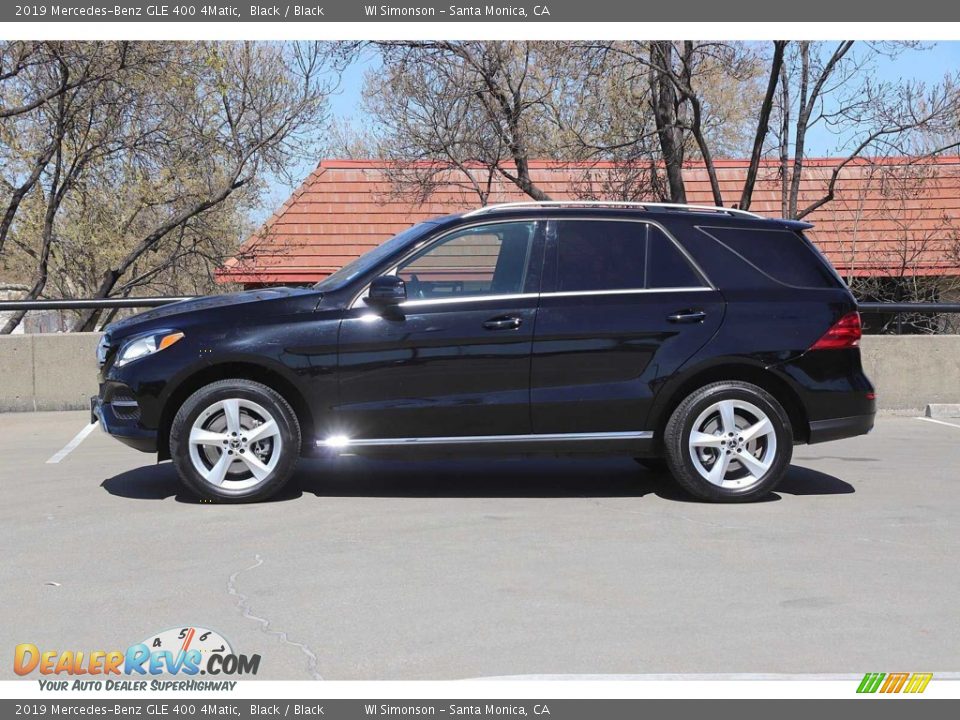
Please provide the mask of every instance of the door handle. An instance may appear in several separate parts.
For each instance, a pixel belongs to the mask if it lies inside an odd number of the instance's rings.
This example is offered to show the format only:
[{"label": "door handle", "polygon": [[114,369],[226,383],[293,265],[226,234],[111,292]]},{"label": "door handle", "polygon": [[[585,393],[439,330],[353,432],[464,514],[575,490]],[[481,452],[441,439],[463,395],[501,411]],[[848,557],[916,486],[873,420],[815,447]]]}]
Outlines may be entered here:
[{"label": "door handle", "polygon": [[488,330],[503,330],[516,329],[520,327],[522,323],[522,319],[518,317],[508,316],[493,318],[484,322],[483,327]]},{"label": "door handle", "polygon": [[672,314],[667,317],[668,321],[676,323],[693,323],[702,322],[706,317],[706,312],[699,310],[684,309]]}]

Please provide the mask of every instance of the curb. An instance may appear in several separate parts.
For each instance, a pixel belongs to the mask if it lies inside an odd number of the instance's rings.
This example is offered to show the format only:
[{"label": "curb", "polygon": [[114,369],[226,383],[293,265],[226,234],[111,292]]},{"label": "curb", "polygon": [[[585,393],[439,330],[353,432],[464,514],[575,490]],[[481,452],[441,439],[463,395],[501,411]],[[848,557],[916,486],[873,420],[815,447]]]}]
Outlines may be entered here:
[{"label": "curb", "polygon": [[925,416],[931,418],[960,418],[960,404],[928,404],[925,409]]}]

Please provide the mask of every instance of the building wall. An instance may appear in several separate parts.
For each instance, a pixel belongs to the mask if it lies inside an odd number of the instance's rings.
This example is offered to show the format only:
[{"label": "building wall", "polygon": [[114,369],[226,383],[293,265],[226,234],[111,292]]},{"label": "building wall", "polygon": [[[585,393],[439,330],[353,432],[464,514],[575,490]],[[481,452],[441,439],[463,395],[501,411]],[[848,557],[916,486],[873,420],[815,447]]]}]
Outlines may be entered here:
[{"label": "building wall", "polygon": [[[414,223],[435,216],[477,207],[480,201],[458,172],[431,173],[431,192],[426,202],[420,202],[420,194],[396,183],[397,171],[382,160],[324,160],[268,221],[217,274],[220,282],[289,284],[315,282]],[[899,275],[904,256],[910,258],[910,275],[958,274],[960,266],[953,251],[960,222],[960,156],[942,156],[919,164],[911,159],[889,158],[872,163],[861,161],[844,165],[835,187],[836,199],[803,218],[816,226],[808,234],[844,275],[869,276]],[[618,197],[623,180],[633,174],[612,163],[577,163],[530,160],[530,173],[537,186],[556,200]],[[750,210],[768,217],[781,217],[781,185],[777,160],[762,161]],[[841,158],[808,159],[800,188],[801,208],[822,198]],[[747,159],[716,160],[716,169],[725,207],[739,200],[749,163]],[[714,200],[705,168],[693,164],[683,170],[688,202],[712,205]],[[498,176],[491,187],[490,203],[530,200],[513,184]]]}]

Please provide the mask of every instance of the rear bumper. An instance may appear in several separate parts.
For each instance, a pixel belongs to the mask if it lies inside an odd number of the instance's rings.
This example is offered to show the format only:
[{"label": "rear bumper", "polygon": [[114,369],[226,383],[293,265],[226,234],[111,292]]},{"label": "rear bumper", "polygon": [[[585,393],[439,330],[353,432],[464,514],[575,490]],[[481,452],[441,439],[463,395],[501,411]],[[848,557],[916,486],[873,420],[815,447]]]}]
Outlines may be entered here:
[{"label": "rear bumper", "polygon": [[91,412],[91,422],[99,422],[102,430],[126,445],[143,452],[156,453],[158,449],[157,431],[141,428],[136,421],[125,420],[117,417],[110,403],[105,403],[98,396],[94,396],[90,398]]},{"label": "rear bumper", "polygon": [[810,351],[788,361],[770,368],[779,374],[790,386],[796,394],[806,419],[808,432],[803,441],[812,444],[867,434],[873,427],[876,409],[876,395],[874,387],[863,371],[859,347],[839,350]]},{"label": "rear bumper", "polygon": [[814,421],[810,422],[809,444],[824,442],[867,434],[871,431],[874,425],[875,413]]}]

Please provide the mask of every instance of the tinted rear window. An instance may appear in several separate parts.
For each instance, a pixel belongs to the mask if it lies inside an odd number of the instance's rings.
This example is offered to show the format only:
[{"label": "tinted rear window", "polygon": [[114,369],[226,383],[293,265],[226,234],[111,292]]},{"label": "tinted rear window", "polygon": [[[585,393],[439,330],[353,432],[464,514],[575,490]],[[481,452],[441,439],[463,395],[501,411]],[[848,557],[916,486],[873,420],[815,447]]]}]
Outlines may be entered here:
[{"label": "tinted rear window", "polygon": [[798,234],[789,230],[736,228],[700,227],[701,231],[707,234],[738,255],[755,268],[781,284],[797,287],[816,288],[832,288],[838,286],[838,281],[815,250]]}]

